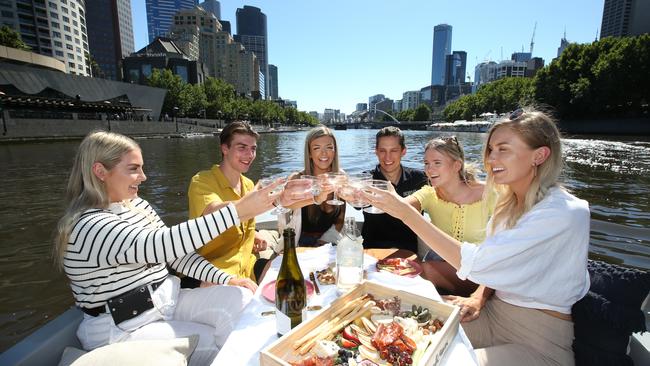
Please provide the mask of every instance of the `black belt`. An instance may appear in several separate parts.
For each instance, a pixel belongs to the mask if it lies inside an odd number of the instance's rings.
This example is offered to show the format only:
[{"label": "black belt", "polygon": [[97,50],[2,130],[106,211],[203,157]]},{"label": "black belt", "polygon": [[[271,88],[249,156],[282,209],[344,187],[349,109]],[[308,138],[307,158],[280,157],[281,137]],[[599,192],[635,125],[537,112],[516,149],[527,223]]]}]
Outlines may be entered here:
[{"label": "black belt", "polygon": [[[116,296],[108,300],[107,304],[111,306],[111,311],[114,315],[118,308],[129,307],[131,318],[146,310],[150,309],[154,306],[151,300],[151,295],[148,286],[150,286],[155,291],[163,282],[165,280],[149,284],[143,285],[124,293]],[[107,306],[103,305],[95,308],[88,308],[80,307],[80,310],[89,315],[95,317],[107,312]]]}]

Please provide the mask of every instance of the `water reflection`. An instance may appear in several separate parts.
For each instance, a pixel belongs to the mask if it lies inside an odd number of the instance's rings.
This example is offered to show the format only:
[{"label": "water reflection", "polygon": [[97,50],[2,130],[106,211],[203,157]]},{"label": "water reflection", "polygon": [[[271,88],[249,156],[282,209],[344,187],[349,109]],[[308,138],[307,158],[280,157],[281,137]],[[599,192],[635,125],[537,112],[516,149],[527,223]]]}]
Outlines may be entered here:
[{"label": "water reflection", "polygon": [[[62,274],[51,264],[50,256],[53,230],[60,215],[64,187],[78,141],[0,145],[0,206],[0,262],[0,352],[51,318],[73,304],[70,292]],[[563,141],[567,168],[563,176],[564,184],[578,196],[590,201],[592,214],[591,257],[650,270],[650,145],[649,141],[567,139]],[[187,189],[192,175],[220,160],[221,156],[217,137],[208,138],[139,140],[143,150],[147,180],[141,187],[141,195],[154,205],[167,224],[178,223],[187,217]],[[252,179],[279,174],[285,174],[302,169],[305,132],[261,135],[257,159],[248,175]],[[341,165],[348,171],[371,169],[376,163],[374,151],[376,129],[336,131]],[[438,133],[425,131],[406,131],[407,153],[403,160],[404,165],[421,168],[424,144]],[[484,134],[458,133],[458,137],[465,148],[467,159],[480,165]]]}]

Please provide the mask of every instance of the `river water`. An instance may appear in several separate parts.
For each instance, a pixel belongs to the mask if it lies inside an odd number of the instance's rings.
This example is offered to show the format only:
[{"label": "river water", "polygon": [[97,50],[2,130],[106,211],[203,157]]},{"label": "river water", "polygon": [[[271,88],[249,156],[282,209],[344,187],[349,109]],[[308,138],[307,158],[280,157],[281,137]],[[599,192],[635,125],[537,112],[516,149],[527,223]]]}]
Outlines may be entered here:
[{"label": "river water", "polygon": [[[41,143],[0,144],[0,309],[0,353],[73,304],[69,288],[62,274],[52,265],[51,254],[53,229],[63,210],[62,200],[65,183],[79,140]],[[567,168],[562,180],[574,194],[590,202],[592,218],[590,253],[592,258],[648,270],[650,266],[650,139],[595,137],[591,138],[572,138],[563,140]],[[139,139],[143,151],[147,181],[140,186],[140,194],[156,208],[165,222],[171,226],[187,218],[187,187],[192,175],[221,159],[216,136],[184,139]],[[306,132],[263,134],[258,144],[258,157],[248,175],[252,179],[300,170],[303,165],[304,139]],[[348,171],[368,169],[376,163],[374,148],[376,130],[335,131],[342,167]],[[422,168],[422,155],[425,142],[439,133],[429,131],[406,131],[407,153],[403,161],[406,166]],[[465,148],[468,160],[479,163],[484,134],[461,133],[457,135]]]}]

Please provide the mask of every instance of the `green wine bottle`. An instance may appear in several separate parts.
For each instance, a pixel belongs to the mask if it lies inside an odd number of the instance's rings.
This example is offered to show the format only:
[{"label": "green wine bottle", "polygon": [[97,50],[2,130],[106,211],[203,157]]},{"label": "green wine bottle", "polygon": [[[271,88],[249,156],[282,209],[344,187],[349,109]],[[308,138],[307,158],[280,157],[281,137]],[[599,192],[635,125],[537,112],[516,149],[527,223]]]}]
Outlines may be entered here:
[{"label": "green wine bottle", "polygon": [[284,249],[282,263],[276,281],[275,301],[277,310],[276,313],[276,323],[278,336],[282,336],[302,322],[302,312],[306,305],[306,290],[304,278],[297,259],[295,248],[295,230],[292,228],[287,228],[283,231]]}]

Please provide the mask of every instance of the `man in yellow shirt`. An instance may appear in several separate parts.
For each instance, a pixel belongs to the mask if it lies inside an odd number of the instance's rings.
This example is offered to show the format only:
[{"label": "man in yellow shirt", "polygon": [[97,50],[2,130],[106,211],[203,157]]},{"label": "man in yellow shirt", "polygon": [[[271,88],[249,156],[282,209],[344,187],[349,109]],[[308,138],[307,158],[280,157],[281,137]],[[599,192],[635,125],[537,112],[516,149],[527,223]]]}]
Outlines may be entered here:
[{"label": "man in yellow shirt", "polygon": [[[211,211],[221,206],[225,206],[227,202],[239,199],[254,188],[254,183],[242,174],[248,171],[256,156],[257,141],[259,134],[246,122],[232,122],[223,129],[220,135],[220,147],[222,154],[222,160],[220,164],[216,164],[209,170],[200,171],[192,178],[188,193],[190,218],[195,218],[203,215],[206,210]],[[200,254],[217,267],[234,276],[255,280],[253,269],[256,259],[254,254],[266,248],[266,242],[260,239],[256,239],[255,220],[242,221],[239,226],[232,227],[198,250]]]}]

